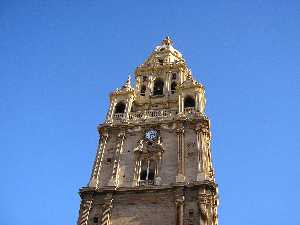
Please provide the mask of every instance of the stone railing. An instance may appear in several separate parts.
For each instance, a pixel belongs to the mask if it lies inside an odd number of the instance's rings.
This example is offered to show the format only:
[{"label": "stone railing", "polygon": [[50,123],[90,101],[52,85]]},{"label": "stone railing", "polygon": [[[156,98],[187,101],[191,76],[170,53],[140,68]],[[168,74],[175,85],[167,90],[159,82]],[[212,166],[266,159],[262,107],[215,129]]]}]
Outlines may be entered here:
[{"label": "stone railing", "polygon": [[177,111],[175,110],[144,110],[146,111],[131,112],[129,115],[129,121],[135,121],[144,119],[152,119],[169,118],[173,118],[177,113]]},{"label": "stone railing", "polygon": [[[149,120],[154,119],[152,120],[159,119],[164,119],[162,118],[170,119],[174,118],[178,112],[176,111],[178,110],[168,110],[165,109],[161,110],[149,110],[133,112],[130,112],[128,116],[128,122],[132,122],[149,119]],[[113,116],[113,121],[116,122],[120,122],[125,120],[126,118],[126,117],[125,113],[115,113]]]},{"label": "stone railing", "polygon": [[138,120],[143,118],[143,112],[141,111],[137,111],[139,112],[131,112],[129,115],[129,120]]},{"label": "stone railing", "polygon": [[[128,118],[125,113],[115,113],[113,116],[113,121],[114,123],[127,122],[131,123],[132,122],[138,122],[146,120],[154,120],[152,121],[159,120],[165,120],[163,119],[171,120],[175,118],[178,113],[179,112],[175,109],[159,109],[155,110],[147,110],[143,111],[131,112],[129,113]],[[195,107],[186,107],[188,108],[184,108],[184,114],[187,116],[192,116],[196,114],[197,114],[194,108]]]},{"label": "stone railing", "polygon": [[125,113],[114,113],[113,118],[117,120],[121,120],[125,118]]},{"label": "stone railing", "polygon": [[191,114],[195,112],[195,108],[193,107],[188,107],[184,108],[184,113],[187,114]]}]

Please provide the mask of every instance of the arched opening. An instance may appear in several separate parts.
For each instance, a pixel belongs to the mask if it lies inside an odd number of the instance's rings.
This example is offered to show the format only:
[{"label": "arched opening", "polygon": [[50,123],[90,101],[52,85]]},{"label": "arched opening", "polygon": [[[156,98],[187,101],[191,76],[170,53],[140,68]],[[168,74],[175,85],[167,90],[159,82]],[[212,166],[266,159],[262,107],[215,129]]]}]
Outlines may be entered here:
[{"label": "arched opening", "polygon": [[177,84],[174,80],[171,84],[171,92],[173,95],[176,91],[176,88]]},{"label": "arched opening", "polygon": [[126,107],[124,103],[122,102],[121,102],[117,103],[117,105],[115,107],[115,113],[124,113],[125,111],[125,107]]},{"label": "arched opening", "polygon": [[144,85],[141,86],[140,95],[145,96],[146,88],[146,86]]},{"label": "arched opening", "polygon": [[161,79],[156,79],[154,83],[153,94],[154,95],[163,95],[163,91],[164,83]]},{"label": "arched opening", "polygon": [[194,98],[190,97],[192,96],[186,96],[188,97],[184,98],[184,108],[194,108],[195,106],[195,102]]}]

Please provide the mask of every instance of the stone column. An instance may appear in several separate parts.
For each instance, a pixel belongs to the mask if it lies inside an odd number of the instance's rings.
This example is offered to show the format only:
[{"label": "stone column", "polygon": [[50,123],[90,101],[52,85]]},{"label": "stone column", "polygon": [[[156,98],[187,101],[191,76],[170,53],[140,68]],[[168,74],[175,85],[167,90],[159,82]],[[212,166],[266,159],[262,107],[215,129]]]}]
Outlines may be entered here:
[{"label": "stone column", "polygon": [[125,137],[125,132],[120,132],[118,135],[118,139],[116,151],[116,157],[114,161],[113,171],[112,172],[112,176],[110,180],[108,185],[111,186],[115,186],[117,187],[119,183],[119,176],[118,178],[119,173],[120,155],[122,151],[124,141]]},{"label": "stone column", "polygon": [[134,97],[132,96],[131,96],[127,99],[126,103],[125,114],[125,120],[128,120],[129,118],[130,111],[132,106]]},{"label": "stone column", "polygon": [[203,151],[202,146],[201,131],[201,127],[199,126],[197,126],[195,130],[196,134],[197,146],[197,156],[198,160],[197,177],[196,181],[200,181],[204,180],[204,176],[203,167],[204,169],[203,162],[203,158],[202,153]]},{"label": "stone column", "polygon": [[154,79],[152,75],[148,77],[148,85],[147,83],[148,87],[146,90],[146,95],[148,96],[154,94],[152,93],[153,89],[154,81],[153,83]]},{"label": "stone column", "polygon": [[105,196],[104,201],[102,212],[101,225],[110,225],[111,223],[111,216],[113,204],[113,198],[112,193],[111,195],[110,193]]},{"label": "stone column", "polygon": [[181,107],[183,114],[184,112],[184,97],[182,93],[181,102]]},{"label": "stone column", "polygon": [[179,109],[179,114],[180,114],[184,113],[184,98],[182,93],[178,95],[178,99]]},{"label": "stone column", "polygon": [[179,80],[181,85],[184,81],[184,71],[181,69],[178,75],[179,75]]},{"label": "stone column", "polygon": [[197,112],[201,112],[200,96],[200,94],[198,91],[195,95],[195,111]]},{"label": "stone column", "polygon": [[166,92],[164,93],[170,93],[171,87],[170,89],[171,83],[171,78],[172,72],[170,71],[169,70],[166,74],[166,82],[165,80],[166,84]]},{"label": "stone column", "polygon": [[138,186],[139,179],[141,167],[141,163],[140,156],[135,156],[135,160],[134,175],[132,185],[134,187]]},{"label": "stone column", "polygon": [[112,121],[113,111],[115,107],[116,103],[116,98],[113,98],[111,101],[110,107],[108,112],[106,120],[107,122],[111,122]]},{"label": "stone column", "polygon": [[204,90],[203,90],[200,96],[200,112],[203,113],[204,113],[205,109],[206,101],[204,93]]},{"label": "stone column", "polygon": [[142,80],[142,76],[136,76],[136,83],[135,88],[138,92],[138,95],[140,93],[141,89],[141,85],[143,81]]},{"label": "stone column", "polygon": [[184,225],[184,202],[185,198],[182,190],[178,191],[180,192],[177,191],[175,202],[176,206],[176,225]]},{"label": "stone column", "polygon": [[182,97],[180,93],[178,96],[178,112],[181,113],[182,113],[182,110],[181,105],[182,107],[181,103],[181,99]]},{"label": "stone column", "polygon": [[185,171],[184,164],[185,166],[184,153],[184,128],[182,127],[178,127],[176,131],[177,137],[177,160],[178,158],[177,165],[177,171],[176,182],[184,182],[185,180]]},{"label": "stone column", "polygon": [[79,216],[77,223],[77,225],[88,225],[88,222],[89,216],[92,206],[93,201],[91,200],[82,200],[81,202]]},{"label": "stone column", "polygon": [[208,145],[210,141],[210,134],[207,127],[201,127],[200,132],[200,140],[199,140],[201,148],[201,154],[200,152],[201,161],[200,159],[201,167],[201,171],[200,175],[199,180],[205,180],[209,179],[209,173],[208,175],[210,165],[209,164],[208,149]]},{"label": "stone column", "polygon": [[96,157],[93,168],[91,177],[89,182],[89,186],[99,188],[99,182],[100,184],[99,176],[101,169],[103,157],[105,150],[106,145],[108,138],[108,134],[106,130],[102,130],[104,131],[101,131],[99,141]]},{"label": "stone column", "polygon": [[209,218],[208,219],[207,202],[207,195],[204,193],[200,193],[199,191],[198,198],[198,207],[200,214],[199,212],[200,216],[200,219],[199,224],[204,225],[210,225],[208,220]]},{"label": "stone column", "polygon": [[213,213],[212,217],[213,225],[218,225],[218,214],[217,209],[219,201],[218,200],[218,190],[216,187],[216,193],[214,194],[213,201]]}]

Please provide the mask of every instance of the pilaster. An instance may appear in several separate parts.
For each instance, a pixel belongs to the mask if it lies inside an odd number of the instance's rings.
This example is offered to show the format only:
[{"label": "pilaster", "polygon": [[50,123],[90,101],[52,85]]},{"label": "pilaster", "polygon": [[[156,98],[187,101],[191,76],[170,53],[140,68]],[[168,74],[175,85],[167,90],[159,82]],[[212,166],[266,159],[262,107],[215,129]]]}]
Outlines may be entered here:
[{"label": "pilaster", "polygon": [[77,225],[88,225],[89,215],[92,207],[93,201],[91,200],[82,200],[80,206],[79,219],[78,217]]},{"label": "pilaster", "polygon": [[120,155],[122,152],[123,145],[125,137],[125,133],[126,132],[122,131],[118,134],[118,139],[116,151],[115,155],[116,155],[114,162],[112,174],[112,176],[109,182],[108,186],[115,186],[117,187],[119,183],[119,169],[120,159]]},{"label": "pilaster", "polygon": [[110,193],[106,195],[104,199],[104,203],[103,205],[102,212],[101,225],[111,225],[111,213],[113,205],[113,198],[112,193],[111,195]]},{"label": "pilaster", "polygon": [[102,130],[101,132],[100,130],[100,135],[99,142],[97,150],[96,159],[95,159],[93,168],[92,173],[89,184],[90,187],[94,187],[98,188],[99,186],[100,179],[99,178],[100,173],[103,159],[103,157],[105,150],[107,141],[109,136],[107,131],[106,130]]},{"label": "pilaster", "polygon": [[176,182],[178,183],[185,182],[185,171],[184,164],[185,166],[184,151],[184,127],[181,125],[180,124],[176,131],[177,137],[177,171]]},{"label": "pilaster", "polygon": [[185,199],[183,190],[182,189],[178,189],[180,190],[177,190],[175,202],[176,206],[176,225],[184,225],[184,203]]}]

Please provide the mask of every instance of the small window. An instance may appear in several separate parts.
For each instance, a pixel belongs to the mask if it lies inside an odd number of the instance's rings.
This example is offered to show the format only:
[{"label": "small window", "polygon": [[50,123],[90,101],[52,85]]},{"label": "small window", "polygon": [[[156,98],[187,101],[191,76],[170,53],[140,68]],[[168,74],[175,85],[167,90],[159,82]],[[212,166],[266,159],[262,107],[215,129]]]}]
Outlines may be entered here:
[{"label": "small window", "polygon": [[161,79],[156,79],[154,83],[153,94],[154,95],[163,95],[163,91],[164,83]]},{"label": "small window", "polygon": [[184,97],[184,108],[190,108],[195,107],[195,102],[194,98],[193,98],[189,96],[188,95],[185,99]]},{"label": "small window", "polygon": [[147,76],[143,76],[143,82],[147,81]]},{"label": "small window", "polygon": [[147,86],[143,85],[141,87],[140,95],[145,96],[146,87]]},{"label": "small window", "polygon": [[171,85],[171,92],[173,95],[176,91],[176,88],[177,84],[174,80]]},{"label": "small window", "polygon": [[111,163],[112,159],[111,158],[107,158],[107,162],[110,163]]},{"label": "small window", "polygon": [[148,181],[149,180],[154,180],[155,174],[155,163],[152,159],[149,164]]},{"label": "small window", "polygon": [[144,160],[142,162],[140,177],[140,180],[147,180],[148,166],[148,162]]},{"label": "small window", "polygon": [[163,65],[163,59],[159,59],[158,61],[160,65]]},{"label": "small window", "polygon": [[117,103],[117,105],[115,107],[115,113],[124,113],[125,111],[125,104],[122,102],[121,102]]},{"label": "small window", "polygon": [[194,216],[194,212],[191,208],[189,211],[189,217],[193,217]]},{"label": "small window", "polygon": [[176,80],[177,74],[176,73],[172,73],[172,80]]},{"label": "small window", "polygon": [[94,217],[93,220],[94,223],[98,223],[98,217]]},{"label": "small window", "polygon": [[140,180],[143,181],[153,181],[155,177],[155,161],[153,160],[143,160],[142,163],[141,167]]}]

